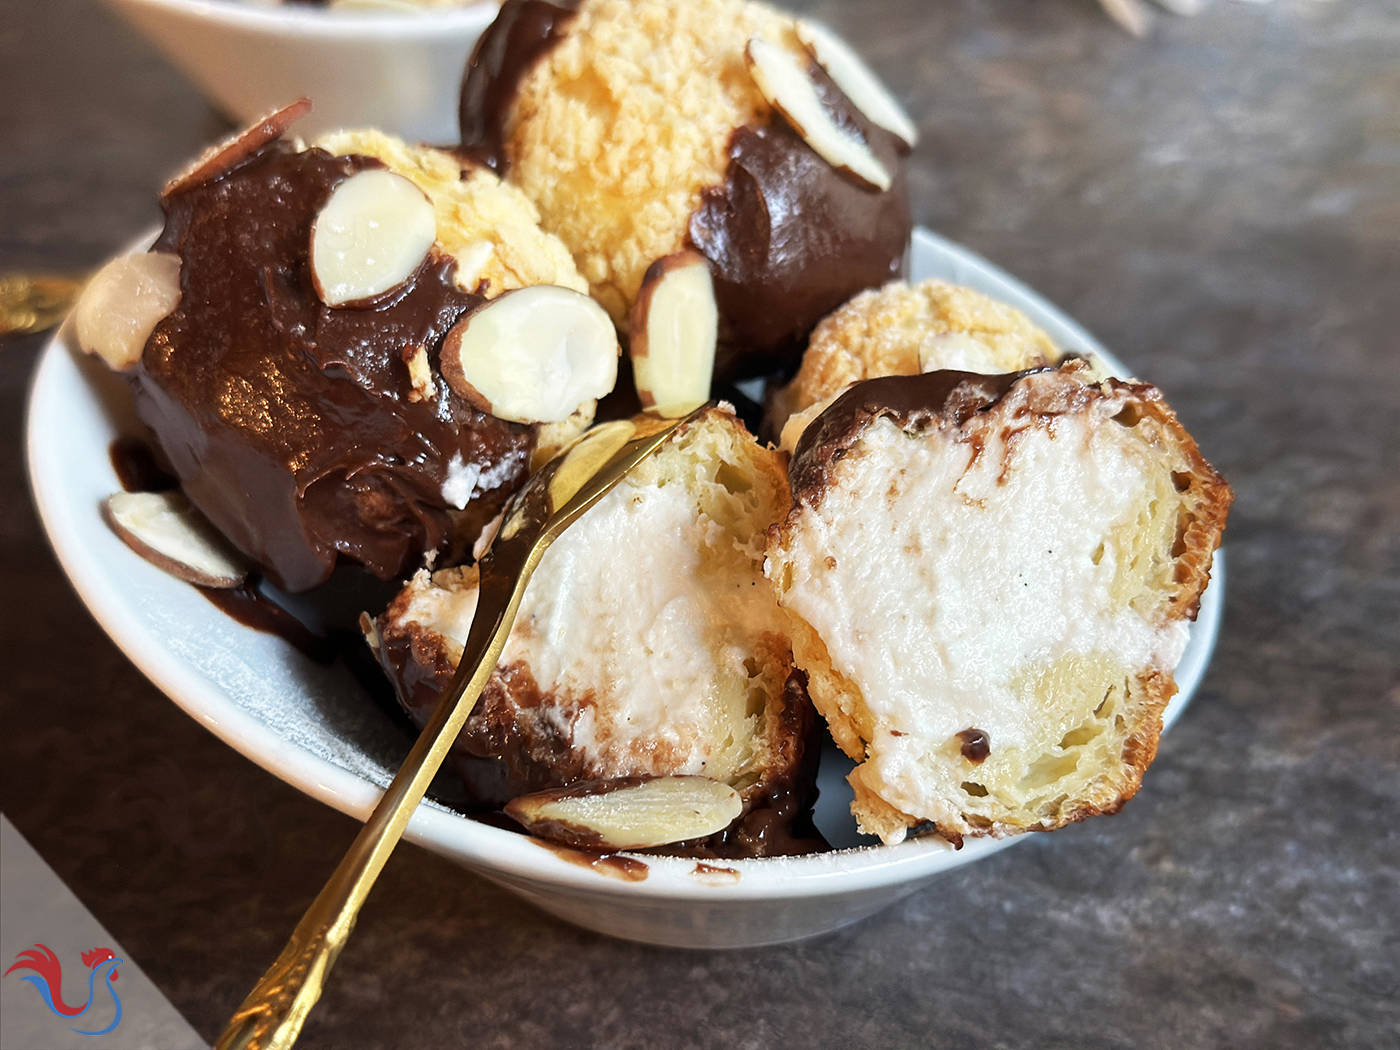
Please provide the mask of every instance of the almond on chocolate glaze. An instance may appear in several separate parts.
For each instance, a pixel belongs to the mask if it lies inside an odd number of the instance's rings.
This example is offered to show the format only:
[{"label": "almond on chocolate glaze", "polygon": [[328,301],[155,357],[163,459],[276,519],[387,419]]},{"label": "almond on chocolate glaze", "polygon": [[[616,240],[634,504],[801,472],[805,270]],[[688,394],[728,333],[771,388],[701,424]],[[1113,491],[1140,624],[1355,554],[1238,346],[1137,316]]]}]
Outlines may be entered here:
[{"label": "almond on chocolate glaze", "polygon": [[157,493],[121,492],[112,494],[103,505],[103,514],[113,531],[131,548],[158,568],[187,582],[200,586],[221,589],[235,588],[247,578],[247,565],[179,491],[166,491]]},{"label": "almond on chocolate glaze", "polygon": [[747,45],[746,59],[749,70],[761,94],[792,126],[809,146],[831,165],[875,189],[886,191],[893,185],[890,173],[865,144],[838,126],[822,105],[809,74],[792,54],[762,39],[751,39]]},{"label": "almond on chocolate glaze", "polygon": [[312,101],[304,97],[255,122],[250,127],[210,147],[186,169],[168,182],[160,194],[162,200],[174,194],[200,185],[221,175],[268,143],[278,138],[296,122],[312,110]]},{"label": "almond on chocolate glaze", "polygon": [[507,292],[472,311],[449,331],[442,345],[440,369],[449,387],[472,405],[501,419],[522,423],[554,423],[568,419],[582,404],[610,392],[616,383],[619,347],[613,323],[601,306],[584,294],[554,285],[536,285]]},{"label": "almond on chocolate glaze", "polygon": [[338,185],[317,215],[310,233],[310,267],[314,286],[320,299],[330,307],[353,306],[402,286],[420,268],[436,240],[436,221],[433,205],[426,195],[408,179],[381,168],[360,171]]},{"label": "almond on chocolate glaze", "polygon": [[916,145],[918,138],[917,127],[876,76],[847,43],[820,22],[798,18],[794,27],[797,38],[850,100],[870,121],[895,135],[909,147]]},{"label": "almond on chocolate glaze", "polygon": [[652,778],[629,777],[611,781],[590,782],[563,789],[548,790],[518,797],[506,805],[505,812],[538,837],[575,847],[618,850],[643,849],[704,837],[723,830],[743,813],[740,794],[728,785],[701,776],[672,776]]},{"label": "almond on chocolate glaze", "polygon": [[719,316],[709,264],[697,251],[683,251],[657,261],[648,269],[632,311],[630,353],[638,396],[644,409],[669,418],[683,416],[708,400],[714,366]]},{"label": "almond on chocolate glaze", "polygon": [[98,355],[113,369],[120,371],[134,367],[141,359],[145,345],[156,325],[177,308],[182,296],[180,281],[181,261],[178,256],[165,252],[147,252],[118,257],[103,266],[84,288],[74,309],[74,324],[79,345],[86,353]]}]

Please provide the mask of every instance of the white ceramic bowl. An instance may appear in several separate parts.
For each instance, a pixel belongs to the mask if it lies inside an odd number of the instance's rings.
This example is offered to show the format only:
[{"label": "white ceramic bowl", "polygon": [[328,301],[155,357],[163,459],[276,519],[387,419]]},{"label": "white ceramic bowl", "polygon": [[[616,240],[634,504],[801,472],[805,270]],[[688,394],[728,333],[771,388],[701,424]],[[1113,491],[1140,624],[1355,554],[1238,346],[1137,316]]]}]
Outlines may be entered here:
[{"label": "white ceramic bowl", "polygon": [[[119,487],[107,453],[112,439],[134,426],[126,385],[102,365],[74,351],[61,331],[42,356],[30,396],[27,438],[31,485],[45,528],[71,581],[103,628],[150,679],[204,726],[254,761],[317,799],[364,820],[407,749],[407,743],[343,669],[316,666],[275,637],[250,630],[227,618],[192,588],[144,562],[111,533],[100,517],[98,504]],[[693,947],[744,947],[792,940],[828,931],[858,920],[914,891],[939,874],[1026,839],[970,840],[960,852],[935,839],[915,839],[890,848],[860,839],[849,812],[848,761],[832,747],[823,752],[817,822],[837,851],[804,857],[722,862],[735,876],[705,875],[692,860],[647,856],[645,881],[628,882],[570,862],[525,836],[475,822],[429,802],[420,808],[409,825],[407,837],[510,889],[561,918],[604,933],[657,944]],[[1100,353],[1114,369],[1122,370],[1083,329],[1033,292],[963,248],[919,229],[912,244],[911,271],[915,279],[936,276],[977,288],[1020,308],[1065,349]],[[1219,627],[1224,566],[1220,556],[1177,675],[1180,691],[1165,713],[1168,726],[1177,717],[1200,681]]]},{"label": "white ceramic bowl", "polygon": [[413,13],[381,12],[340,12],[298,5],[263,6],[231,0],[104,0],[201,88],[211,102],[239,123],[247,123],[302,96],[312,98],[316,109],[298,125],[297,134],[311,136],[341,127],[375,127],[412,141],[446,144],[459,141],[457,106],[464,65],[479,35],[497,14],[498,2],[487,0],[470,6]]}]

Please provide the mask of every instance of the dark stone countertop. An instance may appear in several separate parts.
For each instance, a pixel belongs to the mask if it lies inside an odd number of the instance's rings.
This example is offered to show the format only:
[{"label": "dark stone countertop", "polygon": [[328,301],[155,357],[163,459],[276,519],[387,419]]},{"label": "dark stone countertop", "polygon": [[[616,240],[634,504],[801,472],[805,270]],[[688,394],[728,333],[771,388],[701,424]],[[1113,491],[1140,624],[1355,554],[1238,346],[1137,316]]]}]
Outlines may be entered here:
[{"label": "dark stone countertop", "polygon": [[[407,845],[391,860],[302,1042],[325,1047],[892,1048],[1393,1047],[1400,1044],[1400,323],[1400,10],[1389,0],[1214,2],[1194,19],[1164,18],[1145,42],[1123,35],[1087,0],[835,0],[805,5],[850,35],[920,120],[925,138],[911,162],[917,219],[995,260],[1068,310],[1143,376],[1159,383],[1238,496],[1227,537],[1231,572],[1224,633],[1206,682],[1124,814],[1067,829],[951,874],[867,922],[809,943],[740,953],[663,951],[566,927],[443,860]],[[59,572],[26,495],[21,442],[23,396],[41,337],[1,344],[0,575],[6,660],[0,766],[2,809],[198,1029],[210,1040],[274,954],[356,829],[350,820],[304,797],[215,740],[156,691],[99,631]],[[0,269],[92,267],[154,221],[160,181],[228,126],[139,39],[92,2],[7,3],[0,36]]]}]

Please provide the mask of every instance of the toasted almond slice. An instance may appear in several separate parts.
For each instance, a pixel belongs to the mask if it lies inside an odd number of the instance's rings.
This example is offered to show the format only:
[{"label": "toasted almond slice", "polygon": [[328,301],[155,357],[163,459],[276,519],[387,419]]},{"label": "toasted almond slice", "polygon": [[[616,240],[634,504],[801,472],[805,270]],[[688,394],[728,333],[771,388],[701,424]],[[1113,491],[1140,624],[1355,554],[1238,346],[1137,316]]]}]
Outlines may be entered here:
[{"label": "toasted almond slice", "polygon": [[705,258],[695,251],[684,251],[657,261],[648,268],[632,312],[630,353],[638,395],[644,409],[667,418],[682,417],[708,400],[714,367],[718,326],[718,311],[709,264]]},{"label": "toasted almond slice", "polygon": [[358,304],[401,286],[419,269],[436,239],[436,221],[433,205],[426,195],[409,180],[382,168],[362,170],[338,185],[312,223],[310,259],[313,282],[320,299],[331,307]]},{"label": "toasted almond slice", "polygon": [[560,286],[540,285],[510,291],[480,306],[453,327],[444,340],[440,359],[442,376],[453,391],[479,409],[506,420],[523,423],[555,423],[568,419],[584,402],[604,396],[616,385],[619,350],[616,332],[606,310],[586,295]]},{"label": "toasted almond slice", "polygon": [[161,192],[162,199],[183,191],[196,187],[221,175],[268,143],[278,138],[298,120],[312,110],[312,100],[303,97],[257,121],[249,127],[210,147],[189,167],[169,181]]},{"label": "toasted almond slice", "polygon": [[576,847],[613,850],[640,849],[704,837],[724,829],[742,813],[743,807],[739,793],[725,784],[700,776],[674,776],[654,778],[624,778],[535,793],[513,799],[504,811],[538,837]]},{"label": "toasted almond slice", "polygon": [[124,370],[136,366],[154,327],[178,306],[182,293],[180,283],[181,260],[171,253],[151,252],[128,255],[111,260],[94,275],[82,291],[74,310],[74,323],[79,344],[85,352],[99,356],[114,370]]},{"label": "toasted almond slice", "polygon": [[841,38],[820,22],[798,18],[794,27],[797,38],[849,99],[872,122],[895,135],[912,148],[917,142],[917,128],[908,115],[856,52]]},{"label": "toasted almond slice", "polygon": [[170,491],[161,493],[119,492],[109,497],[103,508],[106,520],[120,538],[145,559],[165,571],[187,582],[206,587],[224,589],[236,587],[246,579],[248,568],[241,558],[180,492]]},{"label": "toasted almond slice", "polygon": [[809,74],[790,52],[756,37],[748,42],[745,59],[755,83],[766,100],[785,118],[812,149],[834,167],[847,172],[860,181],[883,192],[892,185],[889,172],[868,147],[837,125],[822,105]]}]

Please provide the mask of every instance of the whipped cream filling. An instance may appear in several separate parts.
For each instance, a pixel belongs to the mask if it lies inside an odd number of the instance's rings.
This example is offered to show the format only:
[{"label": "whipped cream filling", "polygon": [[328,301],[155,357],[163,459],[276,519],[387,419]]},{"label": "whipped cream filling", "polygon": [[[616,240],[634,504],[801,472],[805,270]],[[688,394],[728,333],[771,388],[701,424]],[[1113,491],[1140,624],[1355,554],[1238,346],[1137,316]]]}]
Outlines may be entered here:
[{"label": "whipped cream filling", "polygon": [[[786,648],[787,621],[762,573],[763,531],[732,526],[755,516],[752,506],[687,458],[696,475],[686,480],[624,481],[550,546],[530,582],[500,663],[527,665],[563,737],[585,753],[596,776],[630,775],[645,769],[660,774],[695,774],[725,780],[744,774],[761,759],[760,721],[770,686],[759,683],[760,670],[771,662],[775,637]],[[474,616],[478,594],[473,573],[467,571],[463,587],[421,577],[404,617],[444,634],[456,661]]]},{"label": "whipped cream filling", "polygon": [[975,727],[990,736],[992,748],[1035,747],[1061,725],[1061,733],[1080,723],[1103,698],[1055,685],[1175,667],[1186,644],[1185,624],[1159,622],[1132,603],[1120,577],[1130,571],[1130,540],[1153,507],[1153,481],[1146,447],[1110,419],[1123,406],[1103,398],[1081,413],[1032,422],[1025,417],[981,417],[964,440],[910,437],[886,417],[835,468],[835,481],[792,538],[793,582],[783,601],[821,634],[835,669],[858,686],[875,721],[869,753],[895,804],[914,814],[925,811],[918,766],[921,757],[943,747],[959,732]]},{"label": "whipped cream filling", "polygon": [[572,740],[606,767],[630,768],[645,751],[665,753],[669,772],[701,774],[725,780],[744,764],[746,741],[734,739],[727,729],[752,716],[746,711],[755,645],[764,634],[782,633],[781,613],[761,572],[761,558],[700,509],[685,485],[640,486],[624,483],[560,538],[546,554],[529,585],[502,662],[525,661],[542,691],[579,704]]}]

